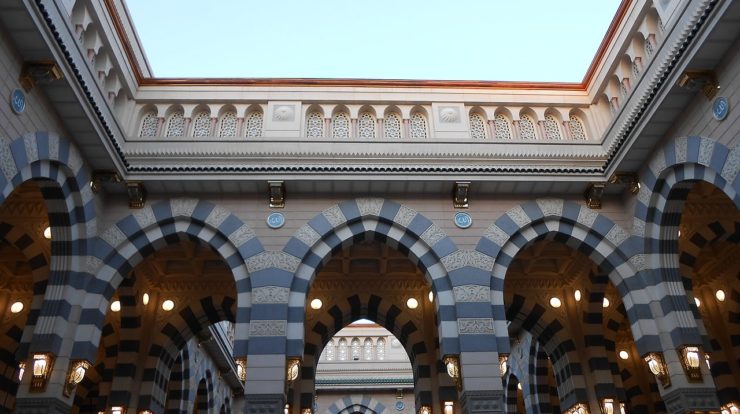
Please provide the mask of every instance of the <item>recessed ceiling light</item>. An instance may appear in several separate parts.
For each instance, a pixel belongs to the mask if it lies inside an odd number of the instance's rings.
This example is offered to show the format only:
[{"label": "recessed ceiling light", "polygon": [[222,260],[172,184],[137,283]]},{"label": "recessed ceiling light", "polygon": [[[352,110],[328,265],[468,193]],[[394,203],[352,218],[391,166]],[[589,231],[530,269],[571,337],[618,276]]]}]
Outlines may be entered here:
[{"label": "recessed ceiling light", "polygon": [[142,297],[142,301],[144,305],[148,305],[150,298],[148,293],[144,293]]},{"label": "recessed ceiling light", "polygon": [[608,298],[604,297],[602,304],[602,307],[605,308],[609,307],[610,306],[610,302]]},{"label": "recessed ceiling light", "polygon": [[170,311],[174,309],[175,305],[174,301],[168,299],[162,302],[162,309],[166,311]]},{"label": "recessed ceiling light", "polygon": [[417,299],[413,298],[409,298],[406,303],[408,308],[412,309],[416,309],[417,308],[419,304]]},{"label": "recessed ceiling light", "polygon": [[561,307],[562,303],[560,299],[557,297],[552,297],[549,301],[550,306],[554,307],[552,308],[557,308]]},{"label": "recessed ceiling light", "polygon": [[111,311],[115,312],[119,312],[121,309],[121,304],[119,300],[115,300],[117,301],[113,301],[110,306]]},{"label": "recessed ceiling light", "polygon": [[428,295],[428,298],[430,302],[433,302],[434,300],[434,294],[431,290]]},{"label": "recessed ceiling light", "polygon": [[22,302],[18,301],[12,304],[10,308],[11,312],[12,313],[16,314],[22,311],[24,307],[24,305]]},{"label": "recessed ceiling light", "polygon": [[310,307],[315,310],[321,309],[322,305],[323,307],[323,303],[320,299],[316,298],[310,302]]},{"label": "recessed ceiling light", "polygon": [[726,298],[726,295],[724,291],[720,289],[716,291],[715,296],[720,302],[724,302]]},{"label": "recessed ceiling light", "polygon": [[581,300],[582,296],[582,295],[581,291],[577,289],[576,291],[575,289],[574,296],[575,299],[578,303]]},{"label": "recessed ceiling light", "polygon": [[50,240],[52,236],[51,229],[48,225],[44,230],[43,233],[44,238],[48,240]]},{"label": "recessed ceiling light", "polygon": [[695,297],[694,300],[697,307],[697,308],[701,306],[701,302],[700,299]]},{"label": "recessed ceiling light", "polygon": [[628,359],[629,357],[629,353],[627,351],[623,350],[619,352],[619,357],[624,360]]}]

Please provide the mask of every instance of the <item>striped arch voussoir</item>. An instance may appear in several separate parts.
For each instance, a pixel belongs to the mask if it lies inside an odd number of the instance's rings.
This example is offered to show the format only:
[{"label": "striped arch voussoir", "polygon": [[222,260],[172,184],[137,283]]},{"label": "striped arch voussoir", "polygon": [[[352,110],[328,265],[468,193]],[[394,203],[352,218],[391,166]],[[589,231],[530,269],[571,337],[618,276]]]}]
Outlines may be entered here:
[{"label": "striped arch voussoir", "polygon": [[[387,200],[375,198],[350,200],[331,207],[312,219],[295,233],[281,252],[296,263],[290,289],[300,295],[290,295],[289,307],[296,310],[289,313],[289,323],[304,323],[305,296],[318,269],[331,258],[333,252],[348,246],[357,240],[363,240],[370,236],[395,248],[408,256],[430,279],[435,296],[441,298],[438,313],[440,326],[456,326],[455,309],[450,276],[444,264],[444,258],[453,256],[460,252],[454,242],[438,226],[418,212],[406,206]],[[303,343],[299,334],[289,332],[288,341],[289,353],[297,355],[303,353]],[[442,343],[442,347],[457,347],[457,332],[443,332],[443,336],[450,340]],[[444,349],[452,354],[456,351]]]},{"label": "striped arch voussoir", "polygon": [[706,181],[720,188],[734,203],[736,207],[740,208],[740,153],[740,145],[730,149],[722,144],[708,138],[700,137],[682,137],[674,140],[656,152],[640,178],[640,189],[635,210],[635,233],[641,236],[654,227],[650,224],[659,223],[669,201],[668,196],[675,185],[685,181]]},{"label": "striped arch voussoir", "polygon": [[[126,275],[145,257],[161,245],[176,241],[183,237],[200,240],[217,251],[231,270],[234,277],[238,295],[250,293],[251,287],[247,262],[265,250],[251,228],[230,212],[207,201],[191,199],[174,199],[147,206],[124,218],[101,233],[96,240],[92,256],[87,260],[88,271],[98,277],[87,286],[88,296],[86,309],[88,324],[80,324],[73,354],[78,358],[95,357],[96,336],[104,320],[108,302]],[[246,334],[247,330],[237,327],[237,331]],[[241,323],[246,325],[249,321],[237,321],[237,326]],[[248,315],[248,310],[240,314]]]}]

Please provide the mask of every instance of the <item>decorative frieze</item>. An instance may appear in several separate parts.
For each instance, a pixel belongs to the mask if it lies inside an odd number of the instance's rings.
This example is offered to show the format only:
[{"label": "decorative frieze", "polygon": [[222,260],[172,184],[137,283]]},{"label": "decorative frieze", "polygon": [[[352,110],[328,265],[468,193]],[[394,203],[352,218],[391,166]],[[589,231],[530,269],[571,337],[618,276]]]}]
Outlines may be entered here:
[{"label": "decorative frieze", "polygon": [[462,286],[455,286],[453,289],[455,300],[457,302],[491,302],[490,289],[488,286],[476,285],[464,285]]},{"label": "decorative frieze", "polygon": [[288,303],[290,289],[286,287],[270,286],[263,286],[265,287],[254,288],[252,291],[252,302],[255,304],[269,304]]},{"label": "decorative frieze", "polygon": [[489,318],[460,318],[457,320],[458,324],[458,333],[462,335],[467,334],[494,334],[493,319]]},{"label": "decorative frieze", "polygon": [[250,336],[255,337],[286,336],[287,321],[283,320],[258,320],[256,321],[251,321],[250,326]]},{"label": "decorative frieze", "polygon": [[477,251],[473,250],[459,250],[442,258],[441,261],[449,273],[450,272],[466,266],[472,266],[490,272],[493,268],[493,258]]},{"label": "decorative frieze", "polygon": [[300,263],[300,260],[294,256],[283,252],[268,252],[266,251],[251,257],[246,262],[247,270],[251,273],[270,268],[276,268],[294,273]]}]

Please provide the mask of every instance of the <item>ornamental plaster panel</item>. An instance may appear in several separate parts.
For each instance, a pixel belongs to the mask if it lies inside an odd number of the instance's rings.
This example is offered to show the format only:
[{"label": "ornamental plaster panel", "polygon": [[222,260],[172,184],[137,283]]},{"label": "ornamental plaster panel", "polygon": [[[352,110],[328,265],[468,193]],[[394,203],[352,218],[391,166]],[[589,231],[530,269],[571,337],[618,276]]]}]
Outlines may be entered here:
[{"label": "ornamental plaster panel", "polygon": [[270,286],[264,286],[252,290],[252,298],[254,304],[271,304],[288,303],[290,289],[286,287]]},{"label": "ornamental plaster panel", "polygon": [[172,210],[173,217],[184,217],[188,218],[192,217],[193,213],[198,202],[199,201],[195,199],[181,198],[180,198],[170,200],[171,211]]},{"label": "ornamental plaster panel", "polygon": [[94,256],[87,255],[85,259],[85,264],[83,270],[91,275],[96,275],[98,271],[101,267],[103,265],[103,261]]},{"label": "ornamental plaster panel", "polygon": [[49,142],[49,158],[53,160],[59,158],[59,136],[53,134],[48,136]]},{"label": "ornamental plaster panel", "polygon": [[294,274],[297,268],[300,263],[299,259],[291,255],[284,252],[270,252],[266,251],[249,258],[246,261],[247,268],[249,273],[252,273],[269,268],[276,268],[287,271]]},{"label": "ornamental plaster panel", "polygon": [[82,168],[83,162],[81,155],[74,147],[70,146],[68,153],[67,165],[75,174]]},{"label": "ornamental plaster panel", "polygon": [[433,223],[421,236],[421,239],[425,241],[429,246],[434,246],[437,242],[446,237],[446,235],[443,230]]},{"label": "ornamental plaster panel", "polygon": [[468,122],[466,110],[463,103],[432,103],[432,114],[434,131],[433,136],[444,136],[446,132],[455,132],[459,133],[468,131]]},{"label": "ornamental plaster panel", "polygon": [[526,213],[521,206],[516,206],[510,210],[506,213],[520,228],[524,227],[530,223],[531,223],[531,219]]},{"label": "ornamental plaster panel", "polygon": [[346,223],[347,221],[339,206],[335,206],[323,211],[322,214],[325,217],[332,227],[336,228]]},{"label": "ornamental plaster panel", "polygon": [[561,199],[537,199],[536,201],[539,207],[542,211],[545,217],[558,217],[562,216],[563,209],[564,205],[564,201]]},{"label": "ornamental plaster panel", "polygon": [[587,228],[591,228],[593,224],[598,216],[599,214],[588,208],[581,206],[578,217],[577,218],[577,222],[580,223]]},{"label": "ornamental plaster panel", "polygon": [[655,177],[659,177],[659,175],[666,167],[665,154],[662,148],[655,153],[652,159],[649,164],[649,167]]},{"label": "ornamental plaster panel", "polygon": [[633,266],[636,271],[637,272],[645,270],[648,268],[646,261],[646,258],[644,254],[638,254],[633,256],[628,259],[629,263]]},{"label": "ornamental plaster panel", "polygon": [[152,210],[149,206],[134,212],[133,216],[136,221],[141,229],[145,229],[152,225],[152,224],[156,223],[156,219]]},{"label": "ornamental plaster panel", "polygon": [[676,159],[676,163],[685,163],[687,160],[687,137],[683,136],[679,137],[675,140]]},{"label": "ornamental plaster panel", "polygon": [[255,232],[248,226],[245,223],[241,226],[231,234],[227,237],[231,240],[235,247],[239,247],[256,236]]},{"label": "ornamental plaster panel", "polygon": [[459,250],[442,258],[441,261],[448,272],[456,270],[466,266],[472,266],[490,272],[493,267],[493,258],[477,251],[473,250]]},{"label": "ornamental plaster panel", "polygon": [[617,247],[621,245],[629,236],[621,227],[615,224],[606,235],[605,238],[613,243]]},{"label": "ornamental plaster panel", "polygon": [[458,328],[458,334],[494,334],[493,319],[489,318],[457,318]]},{"label": "ornamental plaster panel", "polygon": [[633,221],[632,230],[632,234],[637,235],[635,236],[643,237],[645,233],[645,223],[642,219],[635,218]]},{"label": "ornamental plaster panel", "polygon": [[416,215],[417,213],[416,211],[402,204],[399,210],[394,218],[394,222],[405,228],[407,227]]},{"label": "ornamental plaster panel", "polygon": [[384,200],[381,198],[358,198],[356,202],[361,216],[379,216],[383,205]]},{"label": "ornamental plaster panel", "polygon": [[286,335],[287,327],[287,321],[283,320],[253,320],[250,324],[250,336],[255,337],[284,336]]},{"label": "ornamental plaster panel", "polygon": [[300,241],[309,247],[314,245],[320,238],[320,236],[309,224],[305,224],[296,232],[295,237]]},{"label": "ornamental plaster panel", "polygon": [[464,285],[462,286],[457,286],[453,287],[454,296],[456,302],[490,302],[490,288],[486,286],[476,285]]},{"label": "ornamental plaster panel", "polygon": [[36,139],[35,134],[26,134],[23,136],[23,140],[28,162],[30,163],[38,160],[38,152],[37,143]]},{"label": "ornamental plaster panel", "polygon": [[0,165],[7,181],[10,182],[15,175],[16,175],[18,171],[10,148],[11,140],[3,137],[2,139],[2,143],[0,143]]},{"label": "ornamental plaster panel", "polygon": [[504,231],[494,224],[489,227],[484,234],[484,237],[492,241],[500,247],[504,245],[510,237]]},{"label": "ornamental plaster panel", "polygon": [[229,211],[220,207],[216,206],[209,214],[206,219],[205,222],[214,228],[218,229],[221,224],[223,223],[230,213]]},{"label": "ornamental plaster panel", "polygon": [[740,145],[736,145],[730,152],[723,168],[720,174],[722,177],[730,183],[733,183],[736,177],[740,171]]},{"label": "ornamental plaster panel", "polygon": [[107,229],[101,234],[100,238],[107,243],[111,247],[115,248],[121,244],[126,239],[126,235],[119,229],[117,225],[113,225]]},{"label": "ornamental plaster panel", "polygon": [[299,101],[270,101],[267,105],[267,109],[263,127],[263,135],[266,137],[278,136],[289,137],[297,137],[300,135],[302,114],[301,113],[302,103]]},{"label": "ornamental plaster panel", "polygon": [[715,146],[714,141],[709,139],[700,139],[699,155],[698,160],[701,165],[710,166],[711,159]]}]

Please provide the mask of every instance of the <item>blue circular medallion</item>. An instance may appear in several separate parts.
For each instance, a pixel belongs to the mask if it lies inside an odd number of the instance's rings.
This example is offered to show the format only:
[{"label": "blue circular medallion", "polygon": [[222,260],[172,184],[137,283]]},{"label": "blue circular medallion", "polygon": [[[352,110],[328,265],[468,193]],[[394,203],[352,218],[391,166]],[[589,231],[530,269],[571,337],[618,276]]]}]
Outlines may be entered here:
[{"label": "blue circular medallion", "polygon": [[405,404],[404,402],[399,400],[395,403],[395,407],[397,411],[401,411],[405,408]]},{"label": "blue circular medallion", "polygon": [[713,116],[716,120],[720,121],[724,120],[727,116],[729,112],[729,103],[727,98],[721,96],[714,99],[712,108]]},{"label": "blue circular medallion", "polygon": [[278,212],[274,212],[269,215],[266,221],[269,228],[276,229],[281,228],[285,223],[285,218],[283,214]]},{"label": "blue circular medallion", "polygon": [[26,105],[26,99],[25,95],[23,91],[19,89],[14,89],[11,93],[10,99],[11,107],[14,113],[19,114],[23,113],[25,109]]},{"label": "blue circular medallion", "polygon": [[460,228],[465,229],[469,228],[472,224],[472,220],[471,216],[467,213],[463,212],[459,212],[455,214],[454,218],[454,222],[456,226]]}]

